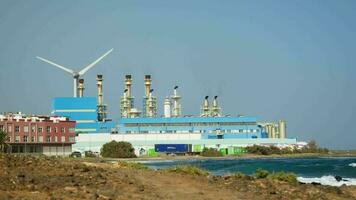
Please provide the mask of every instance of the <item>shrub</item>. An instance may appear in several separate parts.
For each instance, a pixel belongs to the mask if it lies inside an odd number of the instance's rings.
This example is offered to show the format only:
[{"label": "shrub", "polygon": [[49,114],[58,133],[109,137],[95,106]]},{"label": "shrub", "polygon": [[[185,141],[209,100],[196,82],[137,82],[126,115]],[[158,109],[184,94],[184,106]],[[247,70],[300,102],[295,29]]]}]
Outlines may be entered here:
[{"label": "shrub", "polygon": [[220,152],[216,149],[212,148],[204,148],[201,154],[202,156],[207,157],[220,157],[222,156]]},{"label": "shrub", "polygon": [[244,178],[247,176],[243,173],[241,172],[237,172],[232,175],[233,176],[237,178]]},{"label": "shrub", "polygon": [[269,179],[281,181],[286,182],[293,184],[297,184],[298,183],[297,178],[295,174],[290,172],[289,173],[283,172],[274,172],[268,176]]},{"label": "shrub", "polygon": [[136,156],[134,152],[134,148],[132,147],[131,143],[120,141],[121,142],[112,141],[111,142],[104,144],[102,148],[101,149],[101,153],[100,153],[102,157],[119,158],[135,158]]},{"label": "shrub", "polygon": [[266,170],[264,170],[260,168],[258,169],[257,169],[253,175],[255,178],[259,179],[266,178],[269,174],[270,173]]},{"label": "shrub", "polygon": [[98,157],[91,151],[85,151],[84,153],[85,157]]},{"label": "shrub", "polygon": [[119,161],[118,163],[119,167],[125,168],[129,168],[142,170],[143,168],[143,170],[150,169],[148,167],[141,163],[133,162]]},{"label": "shrub", "polygon": [[180,165],[182,166],[177,166],[165,169],[166,171],[171,172],[179,173],[183,174],[194,175],[201,176],[205,176],[209,175],[209,172],[200,168],[188,165]]}]

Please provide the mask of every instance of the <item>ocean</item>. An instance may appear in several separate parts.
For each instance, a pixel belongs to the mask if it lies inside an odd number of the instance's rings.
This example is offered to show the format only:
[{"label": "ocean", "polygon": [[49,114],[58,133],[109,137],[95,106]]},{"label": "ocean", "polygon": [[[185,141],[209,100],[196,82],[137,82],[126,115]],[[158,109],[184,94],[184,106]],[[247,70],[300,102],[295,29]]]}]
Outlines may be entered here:
[{"label": "ocean", "polygon": [[[144,164],[153,169],[161,169],[178,165],[190,165],[205,169],[215,175],[225,175],[232,174],[236,172],[241,172],[250,175],[259,168],[267,170],[270,172],[276,172],[281,171],[288,172],[292,172],[296,174],[300,182],[309,183],[313,182],[320,183],[324,185],[341,186],[342,184],[351,185],[356,185],[356,157],[311,157],[309,158],[252,158],[230,159],[209,159],[175,160],[153,161],[143,162]],[[336,181],[335,176],[340,176],[344,179],[341,181]]]}]

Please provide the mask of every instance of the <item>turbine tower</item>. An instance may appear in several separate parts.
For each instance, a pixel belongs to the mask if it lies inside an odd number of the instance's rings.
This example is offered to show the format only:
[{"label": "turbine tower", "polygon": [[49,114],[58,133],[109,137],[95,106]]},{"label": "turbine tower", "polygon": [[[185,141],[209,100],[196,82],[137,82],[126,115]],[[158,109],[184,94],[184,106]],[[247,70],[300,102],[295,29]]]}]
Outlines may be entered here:
[{"label": "turbine tower", "polygon": [[105,57],[113,51],[113,49],[111,49],[108,51],[96,60],[95,61],[88,65],[78,72],[71,69],[69,69],[61,65],[55,63],[51,61],[41,57],[37,56],[36,58],[45,62],[61,69],[67,72],[73,76],[74,81],[73,92],[73,96],[76,97],[78,96],[78,89],[77,87],[80,76],[84,75],[87,71],[93,67]]}]

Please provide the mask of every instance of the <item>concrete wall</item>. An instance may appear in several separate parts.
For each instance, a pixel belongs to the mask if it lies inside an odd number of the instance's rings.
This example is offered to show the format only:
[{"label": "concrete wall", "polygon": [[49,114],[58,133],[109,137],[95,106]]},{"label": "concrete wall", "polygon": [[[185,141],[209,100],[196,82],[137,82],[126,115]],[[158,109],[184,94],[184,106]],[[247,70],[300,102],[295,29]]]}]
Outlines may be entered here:
[{"label": "concrete wall", "polygon": [[49,156],[69,156],[72,152],[72,147],[69,145],[65,145],[67,146],[43,146],[43,154]]}]

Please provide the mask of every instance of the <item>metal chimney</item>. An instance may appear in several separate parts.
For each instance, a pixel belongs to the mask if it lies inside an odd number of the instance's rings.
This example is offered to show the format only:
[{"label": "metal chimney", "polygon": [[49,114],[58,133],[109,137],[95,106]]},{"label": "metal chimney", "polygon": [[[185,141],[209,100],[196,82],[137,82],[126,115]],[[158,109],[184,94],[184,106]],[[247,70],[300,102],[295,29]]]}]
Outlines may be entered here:
[{"label": "metal chimney", "polygon": [[150,92],[151,86],[151,75],[145,75],[144,83],[145,87],[145,96],[148,97]]},{"label": "metal chimney", "polygon": [[97,104],[98,112],[98,121],[104,121],[106,117],[106,107],[103,102],[103,76],[99,74],[96,79],[97,83],[98,101],[98,106]]},{"label": "metal chimney", "polygon": [[127,95],[129,97],[131,97],[131,90],[132,80],[132,76],[130,75],[126,75],[125,78],[125,90],[127,90],[126,96]]},{"label": "metal chimney", "polygon": [[211,116],[221,116],[220,109],[219,104],[218,106],[218,102],[217,100],[218,96],[215,96],[213,102],[211,110]]},{"label": "metal chimney", "polygon": [[280,120],[278,125],[279,129],[279,138],[283,139],[286,138],[286,122],[284,120]]},{"label": "metal chimney", "polygon": [[164,117],[167,118],[171,117],[171,101],[169,97],[166,97],[164,101]]},{"label": "metal chimney", "polygon": [[85,90],[84,83],[84,79],[79,79],[78,83],[79,81],[78,90],[78,97],[82,98],[84,95],[84,88]]},{"label": "metal chimney", "polygon": [[181,106],[180,101],[181,97],[179,96],[177,92],[178,86],[176,86],[175,85],[174,90],[173,96],[171,96],[173,103],[172,116],[175,117],[180,117],[181,115]]},{"label": "metal chimney", "polygon": [[210,116],[210,111],[209,102],[208,100],[209,96],[206,96],[203,103],[201,114],[202,117],[206,117]]}]

